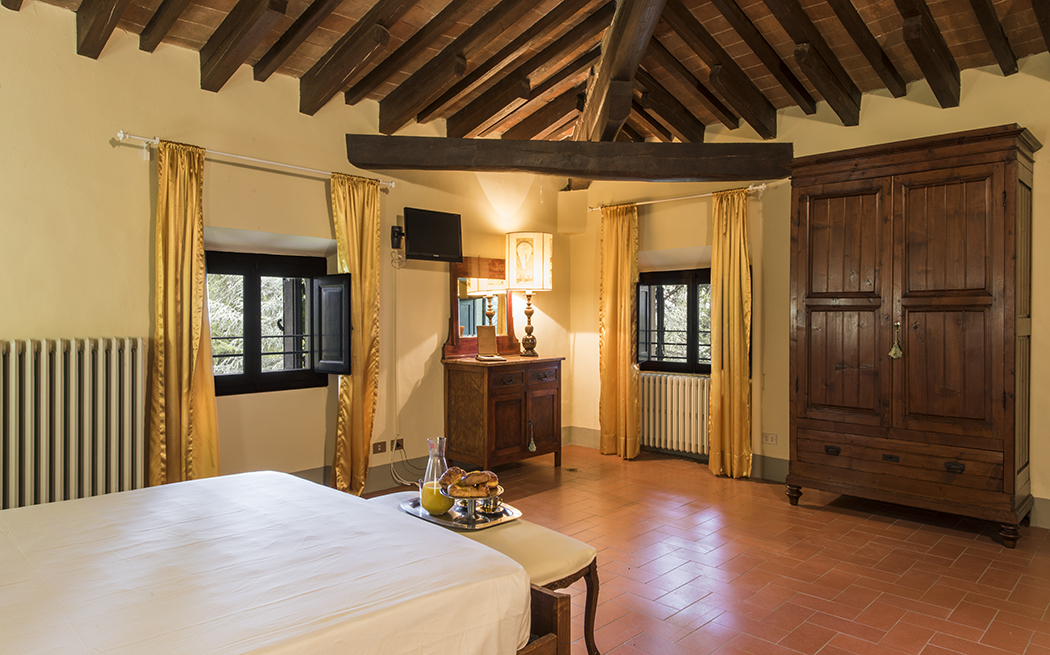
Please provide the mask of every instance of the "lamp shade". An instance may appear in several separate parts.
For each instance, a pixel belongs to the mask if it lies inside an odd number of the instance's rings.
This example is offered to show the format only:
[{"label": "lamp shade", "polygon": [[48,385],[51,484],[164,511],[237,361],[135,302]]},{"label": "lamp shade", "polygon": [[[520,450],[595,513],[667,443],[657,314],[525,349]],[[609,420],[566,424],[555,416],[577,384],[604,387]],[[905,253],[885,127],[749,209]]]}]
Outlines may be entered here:
[{"label": "lamp shade", "polygon": [[548,233],[530,232],[517,232],[506,234],[506,259],[507,287],[512,290],[525,291],[543,291],[552,289],[552,251],[553,235]]},{"label": "lamp shade", "polygon": [[502,278],[466,278],[466,295],[472,297],[480,297],[503,293],[507,290],[507,285],[506,280]]}]

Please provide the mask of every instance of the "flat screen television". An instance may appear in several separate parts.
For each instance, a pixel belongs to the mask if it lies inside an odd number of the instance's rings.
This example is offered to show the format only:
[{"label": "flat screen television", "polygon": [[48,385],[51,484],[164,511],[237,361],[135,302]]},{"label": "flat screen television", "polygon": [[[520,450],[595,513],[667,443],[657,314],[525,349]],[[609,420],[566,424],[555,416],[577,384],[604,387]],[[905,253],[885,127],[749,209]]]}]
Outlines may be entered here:
[{"label": "flat screen television", "polygon": [[404,211],[405,255],[407,259],[454,262],[462,262],[461,224],[460,215],[424,209],[405,207]]}]

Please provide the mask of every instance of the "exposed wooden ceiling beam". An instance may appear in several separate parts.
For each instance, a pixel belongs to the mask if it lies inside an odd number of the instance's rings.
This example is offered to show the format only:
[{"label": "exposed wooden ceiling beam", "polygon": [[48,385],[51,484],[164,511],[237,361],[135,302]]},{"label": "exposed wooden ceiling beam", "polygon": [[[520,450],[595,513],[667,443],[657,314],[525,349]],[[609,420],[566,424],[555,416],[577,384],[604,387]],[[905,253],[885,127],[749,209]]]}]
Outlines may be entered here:
[{"label": "exposed wooden ceiling beam", "polygon": [[668,0],[665,12],[665,20],[685,43],[707,64],[711,71],[708,81],[733,109],[764,139],[776,138],[776,109],[743,72],[732,58],[679,0]]},{"label": "exposed wooden ceiling beam", "polygon": [[420,54],[437,39],[443,35],[449,27],[465,15],[476,4],[471,0],[452,0],[448,5],[395,51],[386,58],[346,92],[344,98],[347,105],[354,105],[365,98],[381,84],[397,73]]},{"label": "exposed wooden ceiling beam", "polygon": [[379,53],[389,40],[389,29],[413,4],[413,0],[380,0],[300,78],[300,111],[312,116],[333,97],[347,86]]},{"label": "exposed wooden ceiling beam", "polygon": [[580,110],[578,106],[580,97],[586,91],[583,84],[569,89],[528,116],[502,134],[502,140],[523,140],[543,138],[555,129],[565,124],[566,120],[577,115]]},{"label": "exposed wooden ceiling beam", "polygon": [[22,0],[0,0],[0,3],[3,7],[18,12],[20,9],[22,4]]},{"label": "exposed wooden ceiling beam", "polygon": [[647,48],[665,4],[665,0],[619,0],[610,26],[603,39],[601,56],[592,83],[588,84],[586,105],[578,120],[574,136],[575,141],[597,141],[613,139],[626,119],[626,114],[621,118],[611,110],[614,103],[618,105],[622,99],[622,90],[614,91],[614,82],[622,82],[631,87],[634,75]]},{"label": "exposed wooden ceiling beam", "polygon": [[905,42],[919,66],[942,108],[958,107],[961,99],[961,78],[959,69],[938,27],[923,0],[895,0],[899,10],[904,18],[903,33]]},{"label": "exposed wooden ceiling beam", "polygon": [[674,136],[683,142],[702,143],[704,139],[706,126],[694,115],[672,94],[668,91],[644,69],[639,68],[636,74],[636,83],[645,88],[648,93],[651,104],[649,109],[661,119]]},{"label": "exposed wooden ceiling beam", "polygon": [[1004,75],[1008,76],[1018,72],[1017,58],[1013,51],[991,0],[970,0],[971,5],[988,43]]},{"label": "exposed wooden ceiling beam", "polygon": [[77,54],[97,60],[131,0],[83,0],[76,12]]},{"label": "exposed wooden ceiling beam", "polygon": [[264,81],[277,71],[294,52],[339,5],[342,0],[314,0],[253,67],[254,80]]},{"label": "exposed wooden ceiling beam", "polygon": [[839,106],[832,104],[832,108],[840,118],[851,115],[853,105],[860,106],[861,100],[861,91],[854,83],[820,33],[811,21],[797,0],[763,0],[768,8],[797,46],[807,44],[818,54],[828,70],[835,79],[809,80],[817,87],[832,87],[843,90],[849,98],[849,102],[842,102],[840,92],[824,98],[830,105],[834,99]]},{"label": "exposed wooden ceiling beam", "polygon": [[238,4],[233,8],[200,51],[201,89],[216,92],[229,80],[240,65],[244,63],[254,50],[279,22],[287,8],[287,0],[239,0]]},{"label": "exposed wooden ceiling beam", "polygon": [[904,97],[907,92],[906,84],[903,79],[854,6],[851,0],[826,0],[829,4],[850,36],[872,68],[879,76],[893,97]]},{"label": "exposed wooden ceiling beam", "polygon": [[641,131],[647,132],[653,137],[658,139],[663,142],[668,143],[673,141],[673,133],[645,107],[638,100],[634,100],[631,104],[631,111],[625,123],[632,124]]},{"label": "exposed wooden ceiling beam", "polygon": [[803,43],[796,46],[794,54],[796,62],[835,112],[845,127],[859,125],[860,105],[860,97],[854,98],[849,89],[844,88],[837,77],[820,54],[819,50],[807,43]]},{"label": "exposed wooden ceiling beam", "polygon": [[674,144],[573,141],[507,141],[487,139],[458,139],[347,134],[346,138],[349,163],[364,170],[438,170],[524,172],[597,180],[678,181],[744,181],[788,178],[793,154],[792,143],[754,143]]},{"label": "exposed wooden ceiling beam", "polygon": [[[626,122],[617,137],[617,142],[636,142],[640,143],[645,142],[646,138],[631,124],[631,118]],[[565,189],[569,191],[573,189]]]},{"label": "exposed wooden ceiling beam", "polygon": [[449,107],[484,84],[491,84],[496,76],[515,61],[538,38],[544,35],[555,26],[568,22],[592,0],[565,0],[558,5],[497,53],[477,66],[421,111],[416,118],[417,122],[424,123],[438,117]]},{"label": "exposed wooden ceiling beam", "polygon": [[191,0],[163,0],[140,34],[140,50],[147,52],[154,52],[189,4]]},{"label": "exposed wooden ceiling beam", "polygon": [[[497,81],[463,108],[447,118],[446,133],[452,137],[476,136],[492,123],[491,119],[505,108],[517,97],[514,92],[523,82],[531,84],[531,77],[537,68],[570,56],[576,51],[592,42],[602,30],[607,27],[614,11],[613,3],[608,3],[536,55],[521,63]],[[509,104],[499,104],[505,100]]]},{"label": "exposed wooden ceiling beam", "polygon": [[723,16],[774,77],[806,114],[814,114],[816,110],[816,101],[786,63],[780,57],[734,0],[711,0],[713,4],[719,9]]},{"label": "exposed wooden ceiling beam", "polygon": [[708,109],[717,120],[730,129],[735,129],[739,127],[739,117],[690,72],[655,36],[650,43],[647,55],[674,78]]},{"label": "exposed wooden ceiling beam", "polygon": [[1033,9],[1044,40],[1045,45],[1050,49],[1050,4],[1044,0],[1031,0]]},{"label": "exposed wooden ceiling beam", "polygon": [[418,112],[438,96],[442,91],[461,77],[463,72],[453,78],[445,74],[452,59],[461,58],[469,62],[483,49],[526,15],[532,8],[531,3],[514,0],[503,0],[466,30],[436,57],[421,67],[380,102],[380,120],[379,131],[385,134],[392,134],[413,120]]}]

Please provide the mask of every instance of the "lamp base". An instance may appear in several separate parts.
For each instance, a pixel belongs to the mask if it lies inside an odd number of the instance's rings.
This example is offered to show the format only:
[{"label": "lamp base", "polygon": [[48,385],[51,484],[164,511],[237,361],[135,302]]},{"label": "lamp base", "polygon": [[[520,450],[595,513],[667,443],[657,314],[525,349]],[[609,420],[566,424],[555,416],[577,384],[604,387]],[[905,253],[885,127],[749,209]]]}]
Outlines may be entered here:
[{"label": "lamp base", "polygon": [[525,328],[525,334],[520,341],[523,349],[521,353],[521,357],[538,357],[538,353],[535,350],[536,338],[533,334],[533,327],[531,323],[531,319],[534,313],[534,309],[531,302],[532,295],[532,291],[526,291],[526,307],[524,311],[527,321]]}]

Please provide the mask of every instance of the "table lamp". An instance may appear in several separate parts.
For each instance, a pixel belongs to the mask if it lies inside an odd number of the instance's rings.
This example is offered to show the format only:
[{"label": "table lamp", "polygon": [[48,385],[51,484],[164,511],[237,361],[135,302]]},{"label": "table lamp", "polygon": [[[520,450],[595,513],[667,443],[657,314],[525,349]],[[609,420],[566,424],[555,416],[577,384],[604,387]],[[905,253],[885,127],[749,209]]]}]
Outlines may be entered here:
[{"label": "table lamp", "polygon": [[553,235],[548,233],[530,232],[517,232],[506,234],[506,278],[508,290],[524,291],[527,303],[524,313],[526,317],[525,336],[521,339],[523,357],[538,357],[535,349],[536,339],[533,335],[531,320],[534,310],[532,306],[532,294],[537,291],[552,290],[551,264]]},{"label": "table lamp", "polygon": [[493,296],[498,293],[504,293],[506,290],[506,280],[502,278],[468,278],[466,293],[468,297],[485,297],[487,302],[485,314],[487,318],[487,325],[494,325],[493,320],[495,313],[493,306]]}]

